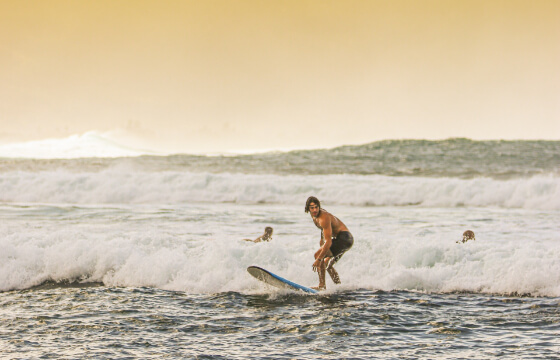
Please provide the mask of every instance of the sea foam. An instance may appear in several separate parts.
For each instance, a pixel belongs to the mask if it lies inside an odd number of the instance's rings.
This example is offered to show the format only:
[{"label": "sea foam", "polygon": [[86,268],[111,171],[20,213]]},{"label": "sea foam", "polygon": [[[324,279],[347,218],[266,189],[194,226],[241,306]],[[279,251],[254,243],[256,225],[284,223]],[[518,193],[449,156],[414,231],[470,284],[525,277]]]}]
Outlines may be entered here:
[{"label": "sea foam", "polygon": [[66,138],[56,138],[14,143],[0,144],[0,158],[53,159],[65,159],[88,158],[93,157],[108,158],[138,156],[148,154],[152,154],[155,152],[131,148],[116,141],[112,140],[110,133],[100,133],[95,131],[91,131],[83,134],[70,136]]},{"label": "sea foam", "polygon": [[200,202],[254,204],[264,203],[295,204],[310,195],[315,195],[329,204],[372,206],[480,207],[521,208],[551,210],[560,210],[560,177],[552,175],[539,175],[531,177],[502,180],[481,177],[470,179],[414,177],[394,177],[378,175],[274,175],[182,172],[177,171],[144,172],[131,169],[124,164],[95,172],[76,172],[66,169],[43,171],[8,171],[0,174],[0,202],[9,203],[98,204],[175,204]]},{"label": "sea foam", "polygon": [[[246,293],[268,291],[265,286],[245,273],[248,265],[260,265],[285,277],[306,285],[315,285],[318,276],[310,270],[315,242],[311,236],[283,236],[282,241],[254,244],[224,236],[198,241],[186,240],[184,236],[170,236],[157,229],[145,229],[137,233],[112,232],[102,229],[59,226],[48,232],[38,229],[28,229],[24,234],[9,230],[0,237],[0,291],[28,288],[48,281],[63,282],[101,282],[108,286],[154,287],[192,293],[209,293],[233,291]],[[416,239],[390,239],[378,235],[362,235],[350,251],[337,266],[343,282],[339,289],[408,290],[434,292],[451,292],[464,291],[478,293],[525,294],[544,296],[560,296],[560,244],[556,241],[478,241],[459,245],[442,238]],[[333,284],[328,280],[329,289],[333,290]]]}]

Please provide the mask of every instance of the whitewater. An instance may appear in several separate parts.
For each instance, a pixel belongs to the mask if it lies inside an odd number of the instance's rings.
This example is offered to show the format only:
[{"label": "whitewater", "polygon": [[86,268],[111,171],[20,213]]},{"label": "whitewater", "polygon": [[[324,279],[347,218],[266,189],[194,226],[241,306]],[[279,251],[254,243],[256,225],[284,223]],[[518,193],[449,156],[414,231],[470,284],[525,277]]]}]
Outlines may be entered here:
[{"label": "whitewater", "polygon": [[331,205],[379,206],[404,206],[413,205],[431,207],[459,207],[463,206],[560,210],[560,177],[551,175],[538,175],[528,178],[518,178],[506,180],[487,178],[462,179],[456,178],[396,177],[378,175],[359,175],[351,174],[329,175],[301,175],[249,174],[165,171],[149,172],[135,170],[133,166],[116,166],[96,172],[79,172],[60,168],[47,171],[5,171],[0,179],[0,201],[7,203],[99,204],[178,204],[203,202],[253,204],[296,204],[311,194],[318,194]]},{"label": "whitewater", "polygon": [[[251,282],[242,271],[253,262],[276,265],[288,275],[306,274],[302,281],[311,282],[315,275],[305,271],[305,259],[315,249],[314,232],[301,208],[308,195],[318,196],[326,207],[342,217],[358,239],[355,254],[346,264],[349,273],[358,274],[346,287],[390,290],[463,291],[529,294],[559,296],[560,175],[560,142],[546,141],[474,141],[466,139],[389,141],[327,149],[220,156],[180,155],[155,156],[123,146],[94,132],[65,139],[0,146],[0,196],[2,257],[0,290],[23,289],[49,281],[88,281],[121,286],[147,286],[192,292],[249,291]],[[282,240],[257,247],[238,242],[240,238],[256,236],[266,224],[274,227]],[[466,228],[474,230],[479,241],[459,247],[455,242]],[[63,153],[100,156],[60,158]],[[54,150],[49,159],[43,147],[50,144]],[[25,149],[24,156],[14,157],[14,149]],[[217,269],[213,264],[218,258],[226,262]],[[35,153],[46,155],[41,158],[28,158]],[[204,260],[193,265],[191,257]],[[131,265],[136,261],[147,265],[140,267]],[[126,148],[126,157],[105,155],[119,155]],[[173,261],[162,261],[169,254]],[[146,280],[145,272],[155,279]]]},{"label": "whitewater", "polygon": [[[560,141],[395,140],[327,149],[220,155],[158,154],[128,148],[95,133],[56,141],[0,145],[0,316],[0,356],[11,358],[139,357],[206,358],[419,358],[492,358],[499,355],[550,358],[559,351],[560,291]],[[356,242],[336,266],[343,284],[336,287],[328,278],[327,291],[316,297],[272,289],[254,279],[245,270],[253,264],[310,287],[317,284],[317,274],[312,271],[313,255],[319,246],[320,233],[303,207],[309,195],[318,196],[323,206],[347,224]],[[273,241],[262,243],[245,242],[262,234],[265,226],[274,227]],[[464,230],[474,230],[477,240],[460,243]]]},{"label": "whitewater", "polygon": [[[263,288],[245,274],[246,267],[253,264],[266,266],[307,284],[313,284],[316,280],[309,261],[317,247],[319,236],[300,206],[266,205],[199,204],[190,206],[142,207],[10,206],[1,206],[0,212],[5,220],[1,227],[0,290],[24,289],[48,282],[99,282],[109,286],[146,286],[192,293],[210,293],[232,291],[251,293]],[[507,213],[500,209],[477,209],[361,208],[338,206],[329,208],[344,220],[357,239],[353,254],[339,264],[344,281],[342,289],[416,290],[434,292],[449,292],[462,291],[492,293],[560,296],[560,245],[557,238],[557,216],[537,211],[519,210]],[[275,228],[274,241],[256,246],[241,239],[260,235],[266,225]],[[465,244],[456,244],[466,228],[476,229],[477,241]]]}]

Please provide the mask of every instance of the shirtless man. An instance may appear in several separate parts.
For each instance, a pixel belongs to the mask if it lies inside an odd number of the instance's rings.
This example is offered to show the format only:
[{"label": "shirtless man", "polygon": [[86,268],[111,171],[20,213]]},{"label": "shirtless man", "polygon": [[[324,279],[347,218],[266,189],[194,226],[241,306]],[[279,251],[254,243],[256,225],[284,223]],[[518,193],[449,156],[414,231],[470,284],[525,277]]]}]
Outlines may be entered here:
[{"label": "shirtless man", "polygon": [[326,290],[325,275],[327,271],[335,284],[341,284],[338,274],[333,266],[342,256],[348,250],[353,246],[353,237],[342,221],[322,208],[319,201],[316,197],[311,196],[306,200],[305,213],[309,212],[312,218],[314,223],[321,231],[320,249],[315,254],[315,261],[313,264],[313,270],[318,272],[319,278],[319,285],[313,289],[322,290]]}]

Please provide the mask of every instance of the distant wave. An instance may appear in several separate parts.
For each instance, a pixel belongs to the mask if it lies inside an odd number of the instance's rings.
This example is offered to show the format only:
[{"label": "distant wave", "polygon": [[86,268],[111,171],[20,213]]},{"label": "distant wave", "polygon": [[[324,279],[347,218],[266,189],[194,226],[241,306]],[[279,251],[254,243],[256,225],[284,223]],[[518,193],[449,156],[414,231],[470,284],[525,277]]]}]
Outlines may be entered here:
[{"label": "distant wave", "polygon": [[54,159],[96,158],[109,158],[138,156],[148,154],[155,154],[153,152],[131,148],[118,143],[106,135],[93,131],[78,135],[73,135],[69,137],[60,139],[55,138],[17,143],[13,143],[0,145],[0,158]]},{"label": "distant wave", "polygon": [[[55,168],[67,168],[73,171],[86,171],[103,169],[124,163],[131,167],[131,171],[169,171],[291,175],[316,175],[349,174],[425,177],[449,177],[467,179],[482,177],[501,179],[525,178],[547,174],[560,175],[560,141],[474,141],[467,139],[452,139],[437,141],[413,140],[389,140],[354,146],[344,146],[330,149],[259,153],[240,155],[188,155],[184,154],[149,156],[151,152],[125,147],[95,132],[66,139],[0,146],[0,170],[49,170]],[[84,157],[95,157],[95,159],[84,159]]]},{"label": "distant wave", "polygon": [[126,163],[96,172],[76,172],[65,169],[38,172],[22,171],[11,171],[0,174],[0,202],[11,203],[118,204],[168,204],[202,202],[255,204],[264,203],[298,204],[309,195],[316,195],[327,204],[370,206],[407,206],[411,205],[429,207],[491,207],[560,210],[560,176],[543,175],[505,180],[486,178],[463,179],[455,178],[393,177],[378,175],[281,175],[191,173],[174,171],[144,172],[133,171]]}]

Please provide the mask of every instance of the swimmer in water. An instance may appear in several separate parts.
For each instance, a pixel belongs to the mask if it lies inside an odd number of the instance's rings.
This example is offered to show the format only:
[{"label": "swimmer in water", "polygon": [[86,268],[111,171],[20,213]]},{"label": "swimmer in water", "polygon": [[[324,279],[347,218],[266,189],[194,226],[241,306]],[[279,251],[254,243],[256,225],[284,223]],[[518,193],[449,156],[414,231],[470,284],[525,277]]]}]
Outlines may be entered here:
[{"label": "swimmer in water", "polygon": [[473,231],[469,230],[468,230],[463,233],[463,235],[462,240],[458,241],[455,242],[458,243],[464,243],[470,240],[475,240],[475,235]]},{"label": "swimmer in water", "polygon": [[272,240],[273,227],[265,227],[265,231],[263,235],[260,236],[254,240],[250,239],[243,239],[243,240],[252,242],[257,243],[263,241],[268,241]]}]

